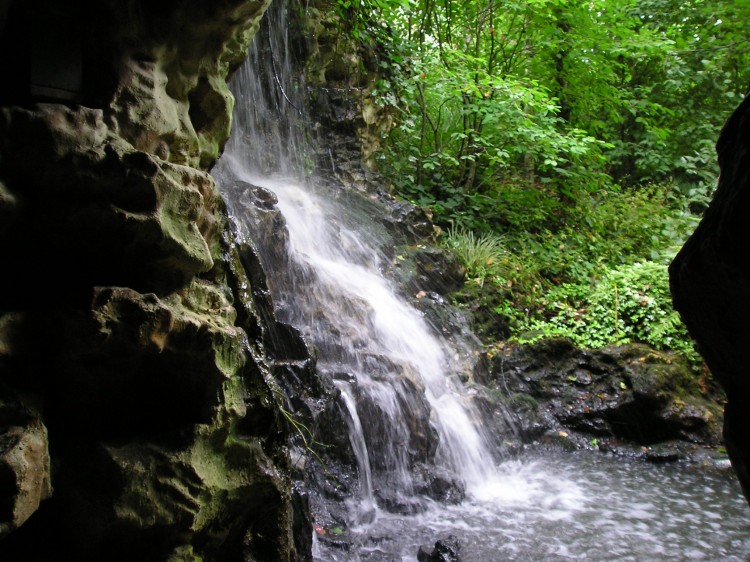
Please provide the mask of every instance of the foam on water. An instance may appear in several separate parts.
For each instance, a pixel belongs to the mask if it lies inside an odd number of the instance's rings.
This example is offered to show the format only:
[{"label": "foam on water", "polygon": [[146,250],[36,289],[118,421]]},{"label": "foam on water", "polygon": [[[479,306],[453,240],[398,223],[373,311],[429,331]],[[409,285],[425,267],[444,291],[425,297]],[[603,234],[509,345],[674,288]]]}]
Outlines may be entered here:
[{"label": "foam on water", "polygon": [[400,560],[414,562],[419,545],[431,546],[436,539],[454,535],[459,539],[463,560],[514,561],[614,560],[632,562],[703,560],[738,562],[750,559],[750,513],[733,474],[725,469],[694,465],[654,465],[642,462],[608,457],[598,453],[546,455],[530,461],[510,461],[501,465],[498,480],[457,506],[433,505],[426,513],[410,517],[379,513],[376,521],[352,529],[353,548],[343,556],[320,545],[316,560],[326,560],[382,562]]},{"label": "foam on water", "polygon": [[470,487],[468,491],[476,501],[509,508],[516,506],[525,506],[538,505],[545,510],[555,510],[561,513],[573,512],[583,508],[586,502],[586,496],[577,482],[563,473],[558,474],[555,479],[551,481],[548,474],[538,462],[508,461],[501,465],[495,475],[485,481]]}]

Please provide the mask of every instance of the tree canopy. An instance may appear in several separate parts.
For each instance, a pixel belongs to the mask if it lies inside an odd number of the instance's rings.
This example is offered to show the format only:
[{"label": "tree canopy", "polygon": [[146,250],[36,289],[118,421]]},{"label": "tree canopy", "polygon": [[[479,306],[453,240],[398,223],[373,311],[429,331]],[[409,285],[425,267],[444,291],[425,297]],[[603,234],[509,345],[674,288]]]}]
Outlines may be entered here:
[{"label": "tree canopy", "polygon": [[[339,0],[339,7],[351,17],[353,34],[377,42],[386,54],[381,63],[382,77],[371,95],[398,121],[381,150],[379,165],[393,183],[395,194],[430,208],[441,226],[473,232],[480,236],[501,238],[514,267],[484,267],[486,277],[504,286],[505,310],[532,310],[550,320],[548,292],[570,282],[593,289],[600,278],[622,278],[610,271],[644,261],[665,265],[694,226],[715,185],[717,169],[714,147],[721,125],[743,97],[750,82],[750,2],[746,0]],[[566,293],[566,306],[585,307],[585,298],[575,289]]]},{"label": "tree canopy", "polygon": [[484,197],[509,184],[542,187],[564,198],[583,190],[593,191],[610,185],[633,186],[673,180],[682,190],[712,188],[715,173],[713,145],[722,122],[740,100],[750,82],[750,2],[724,0],[599,0],[584,2],[565,0],[498,1],[494,0],[418,0],[406,1],[366,0],[359,10],[368,13],[371,24],[362,31],[377,34],[389,54],[385,76],[375,93],[381,103],[391,105],[402,117],[382,157],[383,164],[397,180],[397,188],[418,201],[454,208],[464,204],[481,208]]}]

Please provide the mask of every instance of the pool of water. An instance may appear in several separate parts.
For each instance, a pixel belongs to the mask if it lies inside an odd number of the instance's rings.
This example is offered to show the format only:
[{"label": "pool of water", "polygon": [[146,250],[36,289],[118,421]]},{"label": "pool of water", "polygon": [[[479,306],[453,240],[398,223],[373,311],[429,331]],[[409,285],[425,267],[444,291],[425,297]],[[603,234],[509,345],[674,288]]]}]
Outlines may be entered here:
[{"label": "pool of water", "polygon": [[415,561],[420,544],[431,549],[436,540],[452,535],[459,539],[463,562],[505,561],[610,560],[626,561],[697,560],[750,561],[750,512],[733,473],[728,467],[687,463],[654,465],[642,461],[617,458],[593,453],[547,454],[506,462],[500,466],[496,477],[473,490],[466,501],[457,506],[433,505],[424,513],[414,516],[401,516],[378,511],[373,521],[347,530],[341,535],[341,544],[316,536],[314,553],[317,561]]}]

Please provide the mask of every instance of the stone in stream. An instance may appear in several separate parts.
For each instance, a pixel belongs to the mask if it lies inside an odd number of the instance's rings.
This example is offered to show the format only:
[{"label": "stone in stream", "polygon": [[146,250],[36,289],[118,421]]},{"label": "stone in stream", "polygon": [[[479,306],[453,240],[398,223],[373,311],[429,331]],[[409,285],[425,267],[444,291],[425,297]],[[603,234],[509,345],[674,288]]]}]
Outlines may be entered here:
[{"label": "stone in stream", "polygon": [[444,539],[441,539],[436,542],[432,551],[428,551],[424,546],[420,546],[417,556],[418,562],[461,562],[460,551],[460,543],[454,535],[450,535]]}]

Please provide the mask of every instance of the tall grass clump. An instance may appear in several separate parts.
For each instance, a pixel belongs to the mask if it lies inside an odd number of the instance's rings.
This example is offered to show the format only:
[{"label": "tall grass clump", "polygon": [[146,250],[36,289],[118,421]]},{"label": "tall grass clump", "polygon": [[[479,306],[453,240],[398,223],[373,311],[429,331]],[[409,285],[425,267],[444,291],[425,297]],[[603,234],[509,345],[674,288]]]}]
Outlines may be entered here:
[{"label": "tall grass clump", "polygon": [[481,285],[488,276],[503,276],[509,267],[509,253],[506,247],[502,236],[492,233],[477,234],[461,226],[451,226],[445,235],[444,245],[452,250],[458,257],[466,269],[468,277],[476,279]]}]

